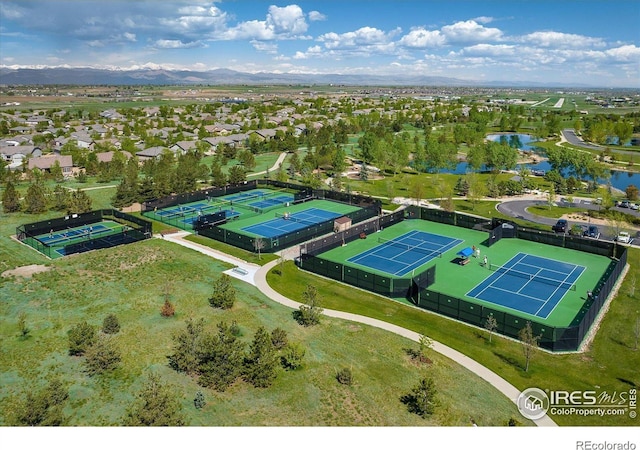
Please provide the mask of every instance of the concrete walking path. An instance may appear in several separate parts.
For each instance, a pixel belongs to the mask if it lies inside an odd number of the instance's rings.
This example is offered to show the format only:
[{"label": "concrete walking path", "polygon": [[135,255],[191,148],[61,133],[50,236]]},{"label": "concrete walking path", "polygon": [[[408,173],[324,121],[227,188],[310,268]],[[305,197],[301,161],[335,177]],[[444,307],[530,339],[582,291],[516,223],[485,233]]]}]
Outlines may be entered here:
[{"label": "concrete walking path", "polygon": [[[277,171],[284,161],[287,155],[287,153],[286,152],[282,152],[274,164],[268,171],[271,172]],[[262,175],[267,173],[267,170],[263,171],[249,174],[248,176],[253,176]]]},{"label": "concrete walking path", "polygon": [[[266,279],[267,273],[280,262],[276,259],[262,266],[257,265],[193,242],[184,240],[184,237],[191,233],[182,232],[164,236],[165,240],[190,248],[212,257],[234,265],[241,270],[239,271],[233,269],[223,272],[256,286],[258,290],[272,300],[293,309],[298,309],[301,304],[282,295],[270,287]],[[520,392],[518,389],[496,373],[460,352],[437,341],[433,341],[433,350],[461,365],[486,381],[516,404]],[[323,314],[326,316],[355,322],[371,326],[391,332],[419,343],[420,334],[387,322],[360,315],[328,309],[324,309]],[[556,426],[555,422],[546,415],[542,418],[534,421],[537,426]]]}]

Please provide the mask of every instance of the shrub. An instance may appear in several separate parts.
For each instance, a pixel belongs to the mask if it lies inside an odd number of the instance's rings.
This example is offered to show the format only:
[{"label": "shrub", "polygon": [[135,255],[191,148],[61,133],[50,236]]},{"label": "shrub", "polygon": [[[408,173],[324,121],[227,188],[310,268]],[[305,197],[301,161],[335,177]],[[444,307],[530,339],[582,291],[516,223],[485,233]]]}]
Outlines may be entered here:
[{"label": "shrub", "polygon": [[99,337],[95,343],[86,350],[85,354],[86,358],[85,363],[85,370],[88,375],[92,376],[116,369],[121,360],[121,354],[110,337]]},{"label": "shrub", "polygon": [[197,391],[195,395],[194,401],[194,405],[196,409],[202,409],[206,404],[206,402],[203,394],[201,391]]},{"label": "shrub", "polygon": [[69,347],[69,355],[76,356],[83,355],[88,348],[96,342],[97,336],[95,329],[85,321],[78,324],[68,331]]},{"label": "shrub", "polygon": [[348,368],[345,367],[337,372],[336,377],[337,381],[341,384],[349,386],[353,384],[353,378],[352,371]]},{"label": "shrub", "polygon": [[281,358],[281,363],[284,368],[290,370],[295,370],[301,366],[302,360],[305,354],[305,349],[298,343],[293,342],[288,344],[287,344],[282,353]]},{"label": "shrub", "polygon": [[108,334],[117,334],[120,330],[120,325],[117,317],[113,314],[108,314],[103,321],[103,325],[102,329],[103,333]]},{"label": "shrub", "polygon": [[287,332],[284,330],[278,327],[271,332],[271,340],[273,345],[276,350],[281,350],[286,347],[288,341]]},{"label": "shrub", "polygon": [[172,317],[175,313],[175,309],[171,302],[169,300],[165,300],[165,301],[161,310],[161,315],[164,317]]}]

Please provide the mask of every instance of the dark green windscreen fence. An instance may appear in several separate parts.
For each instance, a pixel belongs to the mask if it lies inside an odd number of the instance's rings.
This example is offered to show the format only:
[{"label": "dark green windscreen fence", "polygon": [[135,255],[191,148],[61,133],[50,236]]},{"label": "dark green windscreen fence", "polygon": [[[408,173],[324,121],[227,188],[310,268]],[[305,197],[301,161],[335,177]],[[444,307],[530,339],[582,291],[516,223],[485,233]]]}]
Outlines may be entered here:
[{"label": "dark green windscreen fence", "polygon": [[[49,257],[58,257],[62,254],[67,255],[141,241],[152,237],[152,223],[146,220],[114,209],[103,209],[80,214],[74,214],[58,218],[21,225],[16,230],[16,237],[21,241]],[[61,250],[53,247],[38,239],[38,236],[67,229],[99,223],[104,220],[110,220],[126,226],[126,232],[101,236],[66,245]]]},{"label": "dark green windscreen fence", "polygon": [[[361,223],[340,235],[324,237],[307,243],[302,247],[298,263],[303,269],[380,294],[392,297],[406,297],[420,307],[483,328],[488,317],[494,316],[500,333],[517,339],[520,331],[526,324],[527,320],[521,317],[432,290],[430,286],[435,282],[436,272],[434,265],[411,279],[399,279],[381,276],[325,260],[318,255],[359,237],[360,232],[378,229],[385,219],[385,227],[405,219],[405,210],[388,216],[384,216]],[[497,219],[493,220],[446,211],[411,206],[406,209],[406,218],[421,219],[489,232],[487,244],[491,245],[492,236],[496,236],[494,240],[516,238],[612,257],[609,265],[602,277],[594,283],[592,293],[568,327],[554,327],[533,321],[531,323],[534,333],[541,336],[540,346],[553,351],[573,351],[578,349],[594,323],[627,264],[627,249],[614,243],[583,238],[579,236],[567,236],[520,227],[511,222]]]}]

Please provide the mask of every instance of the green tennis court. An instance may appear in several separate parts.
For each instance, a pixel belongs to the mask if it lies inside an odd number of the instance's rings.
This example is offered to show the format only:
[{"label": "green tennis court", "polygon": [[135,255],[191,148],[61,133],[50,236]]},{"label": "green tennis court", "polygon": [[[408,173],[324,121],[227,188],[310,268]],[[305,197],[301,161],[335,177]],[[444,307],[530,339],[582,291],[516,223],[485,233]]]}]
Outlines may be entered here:
[{"label": "green tennis court", "polygon": [[[112,240],[119,235],[124,235],[132,228],[108,219],[103,221],[77,227],[72,227],[54,232],[53,231],[36,236],[30,239],[34,238],[52,250],[50,253],[52,258],[66,256],[65,247],[69,245],[87,242],[93,239],[108,238]],[[122,238],[123,243],[127,241],[126,236]]]},{"label": "green tennis court", "polygon": [[[231,221],[219,227],[228,230],[254,237],[273,237],[275,232],[269,232],[265,231],[273,228],[268,225],[278,218],[276,214],[282,214],[287,213],[293,217],[297,215],[305,216],[305,211],[313,211],[317,212],[310,217],[320,217],[320,211],[327,213],[321,217],[338,217],[360,209],[359,207],[341,203],[325,200],[312,200],[300,204],[287,206],[284,205],[279,208],[275,208],[263,214],[250,216],[242,215],[236,220]],[[304,227],[312,225],[320,219],[308,223],[290,222]],[[287,223],[289,222],[279,218],[278,222]],[[299,227],[295,227],[288,231],[296,231]]]},{"label": "green tennis court", "polygon": [[[371,267],[359,266],[350,260],[358,261],[356,257],[381,245],[379,238],[395,240],[409,233],[422,232],[447,237],[459,243],[443,252],[441,257],[428,259],[423,265],[395,279],[410,279],[413,272],[417,273],[435,265],[436,269],[435,283],[429,286],[430,290],[453,297],[555,327],[566,327],[570,325],[587,300],[587,292],[591,290],[608,268],[611,259],[606,257],[519,239],[503,239],[489,248],[482,244],[487,238],[486,232],[421,220],[406,220],[369,236],[365,239],[359,239],[321,254],[321,258],[350,267],[364,269],[376,275],[389,276],[388,272]],[[550,259],[578,267],[584,268],[579,278],[572,282],[576,289],[567,289],[563,294],[561,299],[554,297],[553,309],[545,312],[544,318],[527,305],[499,301],[501,293],[496,291],[491,295],[477,295],[473,290],[478,286],[492,284],[497,273],[484,266],[484,259],[486,255],[489,267],[508,266],[510,261],[519,254],[525,254],[540,258]],[[464,247],[477,246],[480,250],[480,258],[471,257],[471,263],[464,265],[458,264],[457,252]],[[525,295],[518,301],[527,302]],[[405,298],[396,300],[409,303]]]},{"label": "green tennis court", "polygon": [[207,197],[202,200],[175,205],[168,207],[145,212],[144,215],[168,224],[174,225],[186,230],[191,230],[198,217],[210,214],[223,213],[225,218],[230,219],[257,215],[293,202],[295,195],[285,190],[277,190],[261,188],[218,197]]}]

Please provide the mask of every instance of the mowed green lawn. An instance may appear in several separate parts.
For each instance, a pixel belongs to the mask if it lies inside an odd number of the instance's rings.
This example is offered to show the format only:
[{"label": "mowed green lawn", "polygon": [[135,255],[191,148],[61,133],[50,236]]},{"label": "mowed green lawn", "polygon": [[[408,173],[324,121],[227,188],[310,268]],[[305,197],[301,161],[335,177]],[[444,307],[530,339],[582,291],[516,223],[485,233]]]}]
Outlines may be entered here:
[{"label": "mowed green lawn", "polygon": [[[34,252],[27,252],[21,262],[45,263],[51,270],[29,277],[0,278],[0,338],[2,342],[0,357],[0,424],[7,424],[7,416],[26,392],[42,387],[52,376],[59,376],[69,388],[70,398],[65,409],[70,425],[117,425],[149,372],[154,372],[173,385],[175,394],[181,401],[189,426],[260,425],[368,425],[372,426],[469,425],[472,418],[480,425],[503,425],[512,417],[525,424],[511,401],[465,369],[434,353],[428,355],[434,362],[429,366],[417,366],[408,358],[405,348],[416,348],[417,344],[383,331],[353,323],[325,318],[319,327],[303,328],[292,319],[292,310],[272,302],[250,285],[234,279],[239,298],[231,311],[221,311],[210,308],[207,302],[212,283],[227,266],[203,255],[159,239],[47,261]],[[290,340],[300,342],[307,351],[302,368],[291,373],[280,369],[274,385],[266,389],[257,389],[241,381],[222,394],[199,387],[194,380],[169,368],[167,362],[172,346],[172,334],[181,329],[188,317],[205,318],[208,330],[215,330],[215,323],[237,321],[248,346],[256,329],[262,325],[271,330],[279,326],[288,332]],[[89,377],[83,371],[82,358],[68,356],[67,331],[81,320],[100,327],[105,316],[116,313],[122,328],[115,338],[123,357],[121,367],[111,374]],[[435,379],[441,405],[432,417],[425,420],[409,412],[400,400],[426,374]],[[344,367],[350,367],[356,380],[353,386],[340,385],[335,378],[336,371]],[[165,291],[176,307],[177,316],[164,319],[160,314]],[[25,341],[19,337],[18,316],[24,312],[31,334]],[[198,389],[204,392],[207,405],[201,411],[194,408],[193,399]],[[11,250],[20,248],[20,244],[12,242]]]}]

